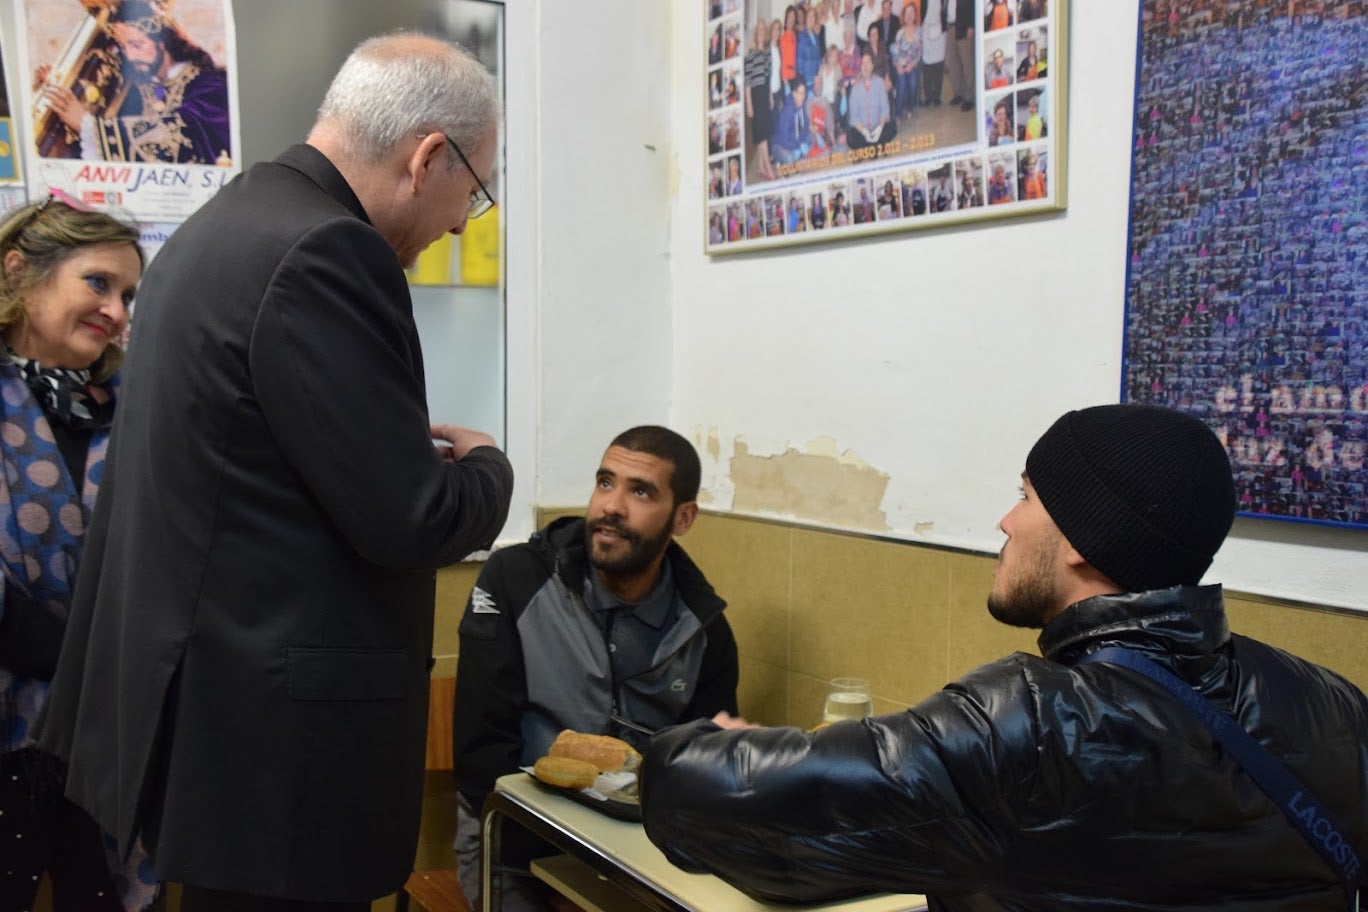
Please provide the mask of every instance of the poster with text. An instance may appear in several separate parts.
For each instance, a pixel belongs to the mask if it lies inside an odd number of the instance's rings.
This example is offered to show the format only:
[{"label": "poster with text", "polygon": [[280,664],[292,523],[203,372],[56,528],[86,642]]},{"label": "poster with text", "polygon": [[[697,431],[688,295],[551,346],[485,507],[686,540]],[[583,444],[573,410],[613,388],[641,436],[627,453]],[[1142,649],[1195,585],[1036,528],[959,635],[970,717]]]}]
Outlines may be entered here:
[{"label": "poster with text", "polygon": [[1207,0],[1201,3],[1142,0],[1134,127],[1123,399],[1177,407],[1202,418],[1227,445],[1241,514],[1368,528],[1368,176],[1368,16],[1362,3],[1331,0]]},{"label": "poster with text", "polygon": [[715,254],[1062,209],[1064,204],[1066,0],[705,0],[706,252]]},{"label": "poster with text", "polygon": [[92,206],[118,207],[143,222],[175,223],[184,219],[238,172],[239,135],[236,102],[234,31],[229,0],[22,0],[17,6],[22,34],[20,71],[26,75],[24,105],[30,196],[36,197],[53,186]]}]

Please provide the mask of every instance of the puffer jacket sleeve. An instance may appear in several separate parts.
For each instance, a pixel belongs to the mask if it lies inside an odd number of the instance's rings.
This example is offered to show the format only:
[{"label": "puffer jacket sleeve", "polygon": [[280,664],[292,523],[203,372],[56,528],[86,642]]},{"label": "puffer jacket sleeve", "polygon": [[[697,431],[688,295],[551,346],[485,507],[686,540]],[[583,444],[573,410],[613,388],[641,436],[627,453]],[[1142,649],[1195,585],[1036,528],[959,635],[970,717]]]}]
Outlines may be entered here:
[{"label": "puffer jacket sleeve", "polygon": [[765,901],[816,902],[875,892],[962,892],[967,884],[983,884],[1008,847],[1021,795],[1029,790],[1037,769],[1035,707],[1020,664],[1012,656],[974,672],[903,713],[829,725],[812,733],[789,727],[725,730],[704,720],[658,733],[647,749],[641,780],[641,800],[647,836],[679,867],[716,874],[748,894]]}]

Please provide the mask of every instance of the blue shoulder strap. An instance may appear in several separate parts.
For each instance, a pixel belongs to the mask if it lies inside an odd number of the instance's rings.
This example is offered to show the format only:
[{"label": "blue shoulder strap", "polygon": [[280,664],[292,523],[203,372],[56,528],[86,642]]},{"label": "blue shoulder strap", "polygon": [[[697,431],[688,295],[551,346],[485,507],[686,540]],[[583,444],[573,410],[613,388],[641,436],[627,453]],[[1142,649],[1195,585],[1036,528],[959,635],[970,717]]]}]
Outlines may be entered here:
[{"label": "blue shoulder strap", "polygon": [[1161,684],[1197,715],[1214,736],[1255,782],[1284,813],[1342,880],[1350,911],[1359,910],[1358,888],[1361,872],[1360,861],[1344,831],[1333,820],[1323,806],[1290,770],[1252,737],[1231,714],[1205,698],[1183,680],[1139,653],[1122,647],[1108,646],[1084,657],[1078,664],[1101,663],[1119,665],[1142,674]]}]

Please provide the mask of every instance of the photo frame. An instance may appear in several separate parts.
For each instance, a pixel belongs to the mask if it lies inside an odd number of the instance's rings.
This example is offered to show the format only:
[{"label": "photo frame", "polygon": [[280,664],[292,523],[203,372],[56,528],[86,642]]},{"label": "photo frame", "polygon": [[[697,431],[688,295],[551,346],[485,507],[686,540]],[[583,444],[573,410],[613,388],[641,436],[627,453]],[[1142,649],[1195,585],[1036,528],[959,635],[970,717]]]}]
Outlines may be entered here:
[{"label": "photo frame", "polygon": [[[1067,0],[705,0],[705,253],[721,254],[1058,210],[1066,206],[1065,156],[1067,129]],[[972,31],[957,21],[967,10]]]},{"label": "photo frame", "polygon": [[1141,0],[1131,181],[1122,400],[1177,407],[1204,420],[1227,446],[1241,515],[1368,529],[1368,243],[1368,113],[1361,63],[1368,51],[1368,14],[1362,4],[1314,1],[1288,5],[1221,0],[1195,5],[1169,0]]}]

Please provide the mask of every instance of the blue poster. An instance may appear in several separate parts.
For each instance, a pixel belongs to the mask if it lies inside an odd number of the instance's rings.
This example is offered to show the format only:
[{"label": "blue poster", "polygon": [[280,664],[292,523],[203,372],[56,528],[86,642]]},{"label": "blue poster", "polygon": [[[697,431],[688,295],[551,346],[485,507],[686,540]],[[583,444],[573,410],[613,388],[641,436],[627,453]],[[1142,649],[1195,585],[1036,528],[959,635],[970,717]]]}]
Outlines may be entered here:
[{"label": "blue poster", "polygon": [[9,116],[0,117],[0,182],[17,182],[20,177],[18,169],[18,160],[14,146],[12,122]]},{"label": "blue poster", "polygon": [[3,60],[0,60],[0,184],[21,184],[21,177],[14,139],[11,108],[7,83],[5,78]]},{"label": "blue poster", "polygon": [[1224,440],[1234,471],[1241,514],[1368,527],[1368,207],[1368,24],[1363,3],[1314,0],[1295,4],[1226,0],[1196,4],[1174,0],[1142,0],[1133,150],[1122,399],[1176,407],[1201,417]]}]

